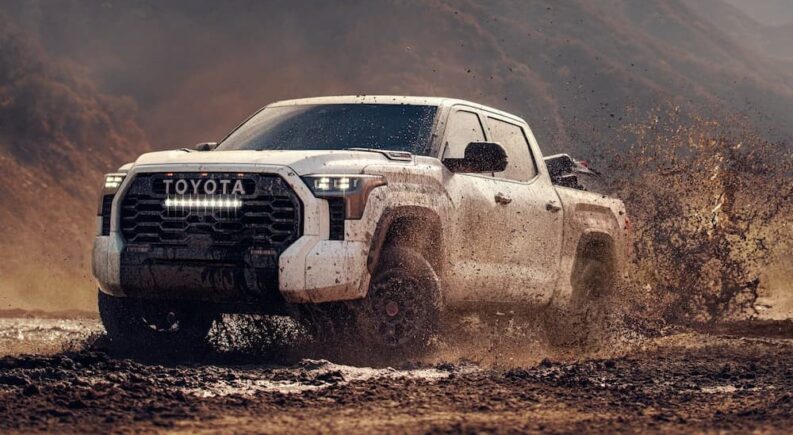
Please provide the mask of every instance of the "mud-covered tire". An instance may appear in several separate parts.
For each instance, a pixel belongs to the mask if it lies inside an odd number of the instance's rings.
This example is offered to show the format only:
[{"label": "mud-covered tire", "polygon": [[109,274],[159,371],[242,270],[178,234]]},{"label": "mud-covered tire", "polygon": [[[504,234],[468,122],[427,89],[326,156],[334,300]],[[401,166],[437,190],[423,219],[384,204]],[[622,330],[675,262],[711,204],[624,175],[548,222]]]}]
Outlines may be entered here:
[{"label": "mud-covered tire", "polygon": [[[157,301],[149,301],[132,298],[114,297],[98,291],[98,305],[100,318],[107,332],[112,348],[119,351],[138,353],[144,352],[161,355],[191,354],[205,350],[207,345],[207,335],[217,315],[209,310],[202,310],[188,304],[171,305]],[[150,321],[147,317],[161,316],[176,313],[176,323],[167,329],[162,328]]]},{"label": "mud-covered tire", "polygon": [[576,268],[574,279],[573,292],[566,306],[551,305],[545,316],[547,335],[550,344],[558,346],[585,346],[597,343],[603,336],[609,314],[612,309],[613,296],[617,281],[614,269],[598,258],[592,257],[583,257],[579,259],[581,266]]},{"label": "mud-covered tire", "polygon": [[365,298],[348,304],[354,321],[354,334],[361,344],[372,350],[392,354],[400,354],[424,349],[439,327],[442,302],[440,280],[429,262],[417,251],[402,247],[394,247],[384,250],[370,282],[369,291]]},{"label": "mud-covered tire", "polygon": [[579,311],[595,308],[602,308],[603,304],[613,292],[615,283],[614,271],[604,262],[599,259],[593,258],[585,258],[580,273],[581,276],[576,278],[581,282],[574,289],[570,303],[572,310]]}]

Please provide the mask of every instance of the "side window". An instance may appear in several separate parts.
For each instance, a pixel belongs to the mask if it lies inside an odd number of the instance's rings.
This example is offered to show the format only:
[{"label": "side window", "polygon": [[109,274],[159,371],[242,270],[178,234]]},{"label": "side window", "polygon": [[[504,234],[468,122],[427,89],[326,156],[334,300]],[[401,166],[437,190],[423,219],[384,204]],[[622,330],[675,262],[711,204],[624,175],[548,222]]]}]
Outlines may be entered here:
[{"label": "side window", "polygon": [[508,163],[506,169],[502,172],[494,174],[497,177],[520,181],[528,181],[535,177],[537,170],[526,136],[523,130],[520,126],[509,123],[493,118],[488,117],[488,123],[491,134],[491,140],[499,143],[505,148],[508,158]]},{"label": "side window", "polygon": [[484,130],[477,114],[466,111],[459,110],[451,113],[446,127],[445,140],[446,146],[443,157],[446,158],[463,158],[466,146],[471,142],[478,142],[485,141]]}]

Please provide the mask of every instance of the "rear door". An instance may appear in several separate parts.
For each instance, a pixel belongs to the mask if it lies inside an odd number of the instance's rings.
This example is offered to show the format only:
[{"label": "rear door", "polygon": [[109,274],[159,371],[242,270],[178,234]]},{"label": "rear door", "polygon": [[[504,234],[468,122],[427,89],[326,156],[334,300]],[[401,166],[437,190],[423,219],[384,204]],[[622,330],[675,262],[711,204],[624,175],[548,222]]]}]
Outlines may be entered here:
[{"label": "rear door", "polygon": [[[444,171],[446,188],[453,208],[449,221],[451,228],[445,232],[448,264],[444,265],[447,302],[458,303],[498,300],[507,297],[506,277],[510,274],[504,259],[504,239],[509,236],[508,223],[509,214],[495,200],[496,195],[503,190],[491,174],[469,174]],[[447,122],[442,143],[443,151],[441,157],[462,158],[466,147],[470,142],[486,140],[482,118],[476,110],[463,106],[456,106],[451,109]]]},{"label": "rear door", "polygon": [[509,265],[511,274],[506,286],[506,299],[511,302],[546,303],[552,295],[558,275],[562,244],[563,214],[559,200],[547,174],[540,173],[539,151],[527,126],[520,122],[493,114],[487,114],[486,119],[490,140],[501,144],[508,153],[508,167],[503,171],[494,175],[500,186],[504,187],[507,200],[500,205],[507,216],[507,226],[511,236],[504,240],[502,256]]}]

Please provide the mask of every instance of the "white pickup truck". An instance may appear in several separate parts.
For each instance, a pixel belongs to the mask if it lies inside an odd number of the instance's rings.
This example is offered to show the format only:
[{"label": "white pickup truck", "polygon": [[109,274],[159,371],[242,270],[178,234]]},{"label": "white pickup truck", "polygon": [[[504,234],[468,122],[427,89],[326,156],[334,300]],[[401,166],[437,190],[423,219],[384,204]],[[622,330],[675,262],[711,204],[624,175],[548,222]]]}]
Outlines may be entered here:
[{"label": "white pickup truck", "polygon": [[620,276],[627,247],[628,222],[622,201],[579,189],[575,176],[587,168],[563,154],[545,160],[527,123],[517,116],[471,102],[445,98],[386,96],[348,96],[301,99],[272,103],[257,112],[218,143],[201,143],[194,148],[150,153],[106,176],[99,206],[92,268],[99,285],[99,312],[112,342],[135,345],[148,341],[177,346],[203,339],[221,313],[291,314],[324,336],[351,332],[366,346],[398,350],[425,344],[443,311],[585,305],[608,291]]}]

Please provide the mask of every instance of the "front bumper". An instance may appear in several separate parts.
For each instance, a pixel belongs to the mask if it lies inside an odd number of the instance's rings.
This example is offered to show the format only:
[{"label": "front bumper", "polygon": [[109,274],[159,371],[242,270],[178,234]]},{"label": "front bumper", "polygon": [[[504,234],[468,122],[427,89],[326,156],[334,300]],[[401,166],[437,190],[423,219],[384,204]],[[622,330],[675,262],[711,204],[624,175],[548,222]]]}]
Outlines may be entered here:
[{"label": "front bumper", "polygon": [[[371,231],[350,231],[344,241],[329,240],[329,213],[327,200],[316,199],[297,174],[288,167],[267,165],[230,165],[191,164],[177,166],[151,165],[136,167],[131,170],[113,201],[109,236],[97,236],[94,242],[92,268],[102,292],[116,296],[176,300],[194,300],[222,303],[267,304],[290,303],[314,303],[356,299],[365,296],[370,277],[367,267],[367,257],[371,242],[364,235],[373,233],[374,222]],[[144,252],[129,250],[119,232],[119,205],[129,183],[137,174],[147,172],[254,172],[276,174],[283,177],[303,203],[303,234],[276,258],[254,252],[246,253],[244,262],[236,264],[208,264],[193,262],[171,249],[166,252]],[[277,262],[277,273],[266,273],[275,266],[269,262]],[[359,229],[364,223],[356,220],[354,226]],[[278,292],[266,291],[276,287]],[[170,257],[173,261],[161,261]]]}]

